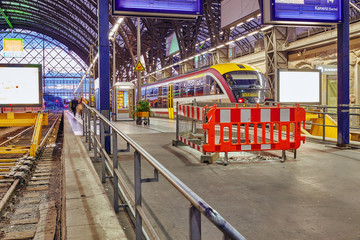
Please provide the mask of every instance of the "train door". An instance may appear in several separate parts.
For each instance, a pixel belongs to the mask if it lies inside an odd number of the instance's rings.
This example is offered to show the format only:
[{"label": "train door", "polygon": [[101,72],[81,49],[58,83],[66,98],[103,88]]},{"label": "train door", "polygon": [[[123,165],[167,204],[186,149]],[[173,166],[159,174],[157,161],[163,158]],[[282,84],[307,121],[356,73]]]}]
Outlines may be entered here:
[{"label": "train door", "polygon": [[173,105],[174,101],[173,103],[174,90],[174,86],[173,84],[169,84],[168,87],[168,95],[167,102],[169,115],[169,119],[174,119],[174,109]]}]

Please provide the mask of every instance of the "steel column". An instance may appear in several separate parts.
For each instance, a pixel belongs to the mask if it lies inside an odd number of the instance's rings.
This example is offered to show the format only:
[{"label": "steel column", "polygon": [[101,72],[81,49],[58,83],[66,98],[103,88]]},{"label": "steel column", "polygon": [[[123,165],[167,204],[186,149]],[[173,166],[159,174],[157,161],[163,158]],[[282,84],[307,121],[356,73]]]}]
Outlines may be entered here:
[{"label": "steel column", "polygon": [[342,15],[342,23],[338,25],[337,31],[338,35],[337,47],[338,51],[337,57],[338,63],[338,80],[337,89],[338,93],[337,104],[338,110],[337,114],[338,118],[337,142],[337,146],[344,147],[349,144],[349,49],[349,1],[343,1],[343,8],[341,9]]},{"label": "steel column", "polygon": [[[110,66],[110,57],[109,38],[109,0],[98,0],[98,24],[99,40],[98,38],[99,46],[99,82],[99,90],[100,106],[99,108],[102,115],[109,119],[110,119]],[[107,136],[105,140],[105,148],[108,153],[110,153],[110,136]],[[105,130],[106,133],[109,133],[109,129],[108,126]]]},{"label": "steel column", "polygon": [[[137,61],[140,61],[141,55],[141,42],[140,23],[140,19],[138,16],[137,21]],[[136,106],[141,99],[141,72],[139,71],[137,71],[137,97]]]},{"label": "steel column", "polygon": [[135,205],[136,217],[135,215],[136,221],[136,240],[141,240],[142,238],[142,219],[141,215],[138,210],[139,206],[141,209],[142,204],[142,200],[141,183],[141,157],[139,153],[140,152],[135,151],[134,154],[134,166],[135,196]]}]

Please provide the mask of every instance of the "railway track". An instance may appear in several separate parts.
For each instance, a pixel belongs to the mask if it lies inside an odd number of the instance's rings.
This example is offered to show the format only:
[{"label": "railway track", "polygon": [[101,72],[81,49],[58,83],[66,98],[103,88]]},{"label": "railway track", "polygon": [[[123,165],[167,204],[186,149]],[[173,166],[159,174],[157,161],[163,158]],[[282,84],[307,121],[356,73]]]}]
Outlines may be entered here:
[{"label": "railway track", "polygon": [[[57,137],[61,122],[61,114],[53,114],[49,116],[49,125],[43,127],[40,148],[36,158],[21,154],[0,154],[0,212],[1,216],[0,223],[0,239],[14,240],[15,239],[54,239],[55,236],[61,233],[57,231],[58,217],[58,206],[60,203],[60,187],[61,183],[60,179],[61,167],[60,158],[61,148],[58,147]],[[1,147],[11,146],[15,145],[20,148],[25,148],[30,146],[33,131],[33,127],[14,131],[15,135],[0,143]]]}]

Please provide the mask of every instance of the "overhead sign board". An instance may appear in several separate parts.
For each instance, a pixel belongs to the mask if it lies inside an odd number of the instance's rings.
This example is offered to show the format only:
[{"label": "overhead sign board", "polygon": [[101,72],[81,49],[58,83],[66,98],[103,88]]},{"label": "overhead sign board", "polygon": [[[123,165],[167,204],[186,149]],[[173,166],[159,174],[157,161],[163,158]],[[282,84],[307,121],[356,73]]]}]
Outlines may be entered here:
[{"label": "overhead sign board", "polygon": [[262,0],[261,8],[262,14],[262,20],[264,24],[275,24],[298,25],[321,25],[336,24],[341,22],[342,18],[341,14],[342,2],[341,0]]},{"label": "overhead sign board", "polygon": [[5,38],[3,40],[3,49],[2,53],[3,57],[22,57],[23,49],[23,39]]},{"label": "overhead sign board", "polygon": [[114,15],[131,16],[149,17],[162,18],[194,18],[202,14],[202,0],[113,0],[113,5],[112,7]]},{"label": "overhead sign board", "polygon": [[38,107],[42,106],[42,69],[41,65],[21,64],[0,64],[0,107],[19,107],[21,106]]}]

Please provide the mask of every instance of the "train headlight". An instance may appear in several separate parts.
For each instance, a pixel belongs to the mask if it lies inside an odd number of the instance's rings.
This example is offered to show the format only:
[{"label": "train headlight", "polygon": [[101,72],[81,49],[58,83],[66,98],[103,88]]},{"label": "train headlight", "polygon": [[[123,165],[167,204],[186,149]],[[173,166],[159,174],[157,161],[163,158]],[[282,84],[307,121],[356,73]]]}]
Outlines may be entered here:
[{"label": "train headlight", "polygon": [[243,98],[238,98],[238,102],[240,103],[244,103],[245,101],[245,99]]}]

